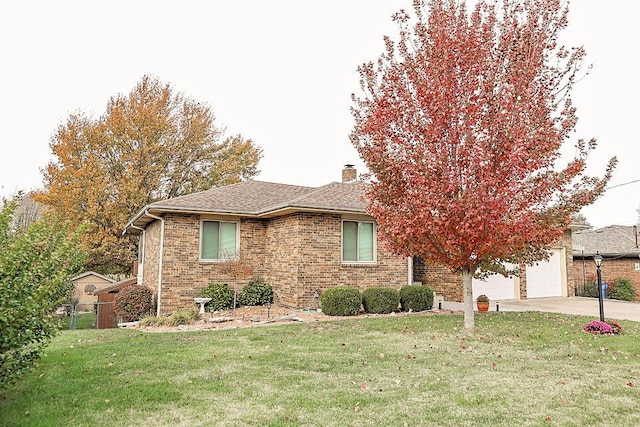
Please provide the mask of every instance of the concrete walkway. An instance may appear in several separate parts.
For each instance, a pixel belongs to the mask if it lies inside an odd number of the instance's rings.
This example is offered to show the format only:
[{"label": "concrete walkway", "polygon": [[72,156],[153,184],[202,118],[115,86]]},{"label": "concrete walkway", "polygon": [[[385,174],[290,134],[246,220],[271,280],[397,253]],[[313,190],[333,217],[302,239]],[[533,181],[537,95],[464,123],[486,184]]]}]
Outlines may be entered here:
[{"label": "concrete walkway", "polygon": [[[532,311],[549,312],[590,316],[599,319],[599,308],[598,299],[594,298],[576,297],[549,297],[547,298],[535,298],[524,300],[506,300],[498,302],[500,311]],[[640,322],[640,304],[615,300],[604,299],[604,313],[605,319],[629,320]],[[442,301],[442,308],[452,310],[463,310],[463,304],[456,302]],[[496,301],[491,301],[490,310],[495,312],[496,308]]]}]

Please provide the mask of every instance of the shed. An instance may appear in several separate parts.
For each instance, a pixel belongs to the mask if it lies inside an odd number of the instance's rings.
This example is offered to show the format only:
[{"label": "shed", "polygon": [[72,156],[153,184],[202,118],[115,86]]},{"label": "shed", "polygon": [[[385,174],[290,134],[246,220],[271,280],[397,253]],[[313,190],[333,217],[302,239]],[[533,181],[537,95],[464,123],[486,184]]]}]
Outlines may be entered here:
[{"label": "shed", "polygon": [[94,294],[98,297],[97,308],[97,324],[98,329],[115,328],[117,327],[117,316],[114,309],[114,302],[116,294],[122,289],[127,286],[132,285],[137,283],[137,277],[133,277],[118,282],[95,291]]},{"label": "shed", "polygon": [[117,281],[93,271],[87,271],[70,279],[75,286],[75,294],[78,300],[78,303],[84,306],[79,310],[91,310],[91,304],[96,302],[95,291],[106,286],[110,286]]}]

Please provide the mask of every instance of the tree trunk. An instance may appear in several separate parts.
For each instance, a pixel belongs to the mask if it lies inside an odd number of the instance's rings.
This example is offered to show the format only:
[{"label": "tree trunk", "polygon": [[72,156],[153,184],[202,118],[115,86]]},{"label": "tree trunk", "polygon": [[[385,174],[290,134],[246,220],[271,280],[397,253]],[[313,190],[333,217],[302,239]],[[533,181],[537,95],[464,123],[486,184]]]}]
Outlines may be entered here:
[{"label": "tree trunk", "polygon": [[469,268],[467,267],[462,269],[463,298],[464,308],[464,328],[469,330],[474,328],[474,313],[472,289],[472,274]]}]

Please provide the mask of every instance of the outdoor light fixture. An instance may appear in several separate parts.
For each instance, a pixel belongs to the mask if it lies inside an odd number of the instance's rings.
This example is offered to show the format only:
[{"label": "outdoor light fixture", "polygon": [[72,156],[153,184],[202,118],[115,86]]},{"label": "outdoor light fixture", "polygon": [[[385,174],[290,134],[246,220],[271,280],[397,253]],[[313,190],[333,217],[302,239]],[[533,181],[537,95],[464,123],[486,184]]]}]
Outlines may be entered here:
[{"label": "outdoor light fixture", "polygon": [[601,267],[602,259],[603,259],[599,252],[596,252],[595,256],[593,258],[598,269]]},{"label": "outdoor light fixture", "polygon": [[599,251],[597,251],[593,258],[597,268],[597,281],[598,293],[599,309],[600,321],[604,322],[604,312],[603,299],[602,278],[601,271],[602,257],[599,253]]}]

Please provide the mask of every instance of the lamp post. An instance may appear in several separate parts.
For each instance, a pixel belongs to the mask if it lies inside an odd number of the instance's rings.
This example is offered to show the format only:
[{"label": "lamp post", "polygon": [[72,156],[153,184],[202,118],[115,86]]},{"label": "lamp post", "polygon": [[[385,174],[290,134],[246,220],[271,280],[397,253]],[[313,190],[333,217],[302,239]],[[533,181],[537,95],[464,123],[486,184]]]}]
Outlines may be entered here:
[{"label": "lamp post", "polygon": [[603,299],[602,282],[601,267],[603,257],[597,251],[593,258],[597,268],[597,283],[598,291],[599,309],[600,321],[604,322],[604,312]]}]

